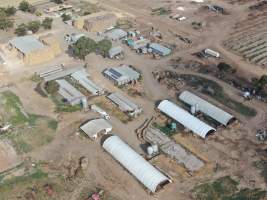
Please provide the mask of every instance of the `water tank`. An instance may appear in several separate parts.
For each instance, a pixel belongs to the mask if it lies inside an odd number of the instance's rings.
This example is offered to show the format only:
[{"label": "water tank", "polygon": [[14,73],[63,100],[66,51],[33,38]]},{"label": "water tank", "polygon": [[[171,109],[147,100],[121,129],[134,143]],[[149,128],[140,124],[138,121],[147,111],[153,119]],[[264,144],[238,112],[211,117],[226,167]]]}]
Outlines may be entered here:
[{"label": "water tank", "polygon": [[159,152],[158,145],[152,145],[153,153],[158,153]]},{"label": "water tank", "polygon": [[85,98],[83,98],[82,101],[82,105],[83,109],[87,109],[88,107],[87,99]]},{"label": "water tank", "polygon": [[148,146],[150,147],[147,147],[147,154],[149,155],[153,155],[154,151],[153,147],[152,146]]}]

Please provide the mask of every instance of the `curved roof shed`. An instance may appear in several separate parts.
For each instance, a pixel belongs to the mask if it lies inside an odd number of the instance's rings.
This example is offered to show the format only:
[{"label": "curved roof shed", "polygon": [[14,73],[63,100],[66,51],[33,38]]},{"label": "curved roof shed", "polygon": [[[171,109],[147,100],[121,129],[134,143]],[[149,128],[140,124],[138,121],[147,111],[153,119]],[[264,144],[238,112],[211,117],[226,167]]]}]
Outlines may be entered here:
[{"label": "curved roof shed", "polygon": [[103,148],[109,153],[124,167],[136,178],[147,188],[152,192],[156,192],[160,187],[168,182],[171,182],[169,178],[164,175],[154,167],[141,156],[137,153],[128,145],[117,136],[109,136],[103,143]]},{"label": "curved roof shed", "polygon": [[210,103],[203,99],[188,91],[184,91],[179,95],[179,99],[187,104],[191,106],[196,106],[197,110],[198,110],[212,118],[222,124],[226,126],[228,125],[230,121],[234,119],[234,116],[233,116],[219,108]]},{"label": "curved roof shed", "polygon": [[192,115],[185,110],[181,108],[175,104],[167,100],[163,100],[158,106],[158,109],[162,112],[178,122],[188,129],[200,136],[200,137],[205,138],[208,134],[213,132],[216,131],[214,128],[208,125]]}]

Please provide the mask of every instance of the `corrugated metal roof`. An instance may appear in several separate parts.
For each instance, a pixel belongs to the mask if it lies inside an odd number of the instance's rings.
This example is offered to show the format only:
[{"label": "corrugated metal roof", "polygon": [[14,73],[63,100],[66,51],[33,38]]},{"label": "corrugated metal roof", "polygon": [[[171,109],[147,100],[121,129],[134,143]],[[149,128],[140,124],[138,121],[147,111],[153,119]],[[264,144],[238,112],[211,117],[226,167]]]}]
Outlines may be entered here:
[{"label": "corrugated metal roof", "polygon": [[45,82],[50,81],[62,78],[66,76],[68,76],[76,72],[85,69],[82,66],[81,67],[77,67],[66,69],[63,71],[57,72],[44,77],[44,80],[47,81]]},{"label": "corrugated metal roof", "polygon": [[65,80],[63,79],[59,79],[61,80],[56,80],[56,81],[59,85],[60,86],[59,91],[58,91],[61,96],[62,96],[70,102],[70,103],[74,101],[80,100],[86,97],[79,91],[75,88],[69,83]]},{"label": "corrugated metal roof", "polygon": [[151,43],[149,46],[152,50],[157,51],[158,54],[159,52],[164,56],[169,55],[171,53],[171,49],[170,49],[166,47],[161,45],[162,44],[155,43]]},{"label": "corrugated metal roof", "polygon": [[117,93],[113,93],[107,96],[107,98],[114,102],[115,104],[119,106],[120,109],[124,112],[132,112],[140,108],[134,103],[124,96],[119,93],[115,92]]},{"label": "corrugated metal roof", "polygon": [[9,43],[20,51],[25,54],[29,53],[33,51],[39,50],[45,47],[40,41],[33,36],[29,36],[31,35],[28,36],[16,37],[9,41]]},{"label": "corrugated metal roof", "polygon": [[127,32],[123,31],[125,30],[119,29],[113,29],[107,32],[106,33],[107,38],[111,39],[112,40],[118,40],[123,38],[127,36]]},{"label": "corrugated metal roof", "polygon": [[158,188],[159,185],[163,183],[170,180],[164,175],[138,154],[128,145],[124,142],[117,136],[111,136],[105,140],[103,144],[103,148],[109,153],[123,166],[138,180],[147,188],[152,192],[156,192]]},{"label": "corrugated metal roof", "polygon": [[100,118],[101,119],[97,119],[91,120],[85,124],[80,127],[80,129],[84,132],[92,139],[93,139],[97,138],[97,134],[101,132],[101,131],[105,131],[105,135],[106,134],[112,130],[112,126],[107,120]]},{"label": "corrugated metal roof", "polygon": [[214,128],[206,124],[183,109],[179,107],[175,104],[167,100],[163,100],[158,106],[158,108],[159,110],[178,122],[188,129],[195,133],[201,137],[204,138],[206,137],[208,133],[215,131],[216,131]]},{"label": "corrugated metal roof", "polygon": [[219,108],[210,103],[203,99],[188,91],[184,91],[179,95],[179,99],[188,104],[191,106],[196,106],[196,109],[200,111],[214,119],[222,124],[226,126],[229,122],[231,120],[235,117],[233,116]]},{"label": "corrugated metal roof", "polygon": [[123,52],[123,48],[120,46],[116,46],[118,47],[114,47],[109,50],[109,57],[112,58],[117,55],[122,53]]},{"label": "corrugated metal roof", "polygon": [[71,77],[75,79],[80,84],[91,93],[94,95],[100,95],[103,91],[103,89],[99,87],[88,78],[89,75],[83,70],[80,70],[76,72],[71,75]]}]

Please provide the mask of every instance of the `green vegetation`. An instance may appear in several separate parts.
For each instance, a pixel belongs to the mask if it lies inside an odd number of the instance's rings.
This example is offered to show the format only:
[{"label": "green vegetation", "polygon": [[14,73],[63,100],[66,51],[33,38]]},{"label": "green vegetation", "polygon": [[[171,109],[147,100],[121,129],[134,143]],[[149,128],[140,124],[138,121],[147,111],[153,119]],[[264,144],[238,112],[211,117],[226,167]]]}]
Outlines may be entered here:
[{"label": "green vegetation", "polygon": [[133,25],[131,21],[126,19],[118,19],[116,23],[116,27],[119,28],[125,29],[129,29],[133,27]]},{"label": "green vegetation", "polygon": [[51,29],[52,28],[52,24],[53,20],[52,18],[46,17],[42,22],[42,24],[41,24],[44,29]]},{"label": "green vegetation", "polygon": [[111,41],[107,39],[104,39],[102,40],[97,43],[97,49],[99,52],[103,57],[107,57],[110,49],[111,49],[112,45]]},{"label": "green vegetation", "polygon": [[102,56],[106,57],[108,54],[108,52],[112,46],[112,44],[110,40],[104,39],[100,41],[97,43],[93,40],[89,38],[85,37],[81,37],[73,46],[72,48],[73,50],[73,54],[77,57],[81,59],[85,59],[85,57],[91,53],[96,52],[100,53]]},{"label": "green vegetation", "polygon": [[63,2],[63,0],[51,0],[51,2],[53,2],[57,4],[62,4]]},{"label": "green vegetation", "polygon": [[202,184],[197,186],[193,189],[194,196],[196,200],[263,200],[267,193],[265,191],[258,189],[254,189],[244,188],[240,190],[238,188],[239,183],[231,178],[230,176],[226,176],[218,179],[213,182],[207,183]]},{"label": "green vegetation", "polygon": [[42,81],[43,79],[36,73],[34,73],[30,78],[30,80],[36,83],[38,83]]},{"label": "green vegetation", "polygon": [[33,21],[29,22],[27,26],[28,30],[33,31],[31,32],[35,33],[40,29],[41,23],[40,21],[36,20],[37,21]]},{"label": "green vegetation", "polygon": [[35,8],[35,7],[28,2],[29,1],[24,0],[20,2],[19,6],[19,10],[23,11],[24,12],[34,13],[36,9]]},{"label": "green vegetation", "polygon": [[9,16],[9,12],[8,14],[7,11],[5,8],[1,8],[0,11],[0,29],[3,30],[7,30],[11,28],[12,28],[14,23],[13,23],[12,19],[11,19],[7,16]]},{"label": "green vegetation", "polygon": [[55,121],[47,117],[26,113],[23,108],[23,106],[19,98],[15,94],[10,91],[6,91],[1,93],[0,94],[0,115],[1,117],[0,122],[4,123],[8,122],[12,124],[12,128],[5,134],[0,135],[0,139],[9,139],[18,153],[26,153],[31,151],[39,147],[52,141],[57,125]]},{"label": "green vegetation", "polygon": [[235,110],[236,111],[245,116],[252,117],[256,116],[257,113],[255,109],[246,106],[240,102],[236,101],[232,99],[225,93],[223,89],[220,85],[213,81],[199,76],[194,75],[180,74],[182,75],[177,75],[182,79],[189,85],[195,89],[201,89],[201,90],[204,94],[208,95],[231,109]]},{"label": "green vegetation", "polygon": [[59,88],[59,84],[55,81],[50,81],[46,83],[45,88],[48,94],[54,95],[58,92]]},{"label": "green vegetation", "polygon": [[259,79],[255,78],[252,79],[252,82],[254,86],[255,87],[257,92],[261,92],[267,84],[267,75],[262,75]]},{"label": "green vegetation", "polygon": [[80,111],[82,109],[81,105],[75,105],[73,106],[67,103],[65,103],[60,100],[55,96],[52,96],[51,98],[55,104],[56,106],[56,111],[59,112],[73,112]]},{"label": "green vegetation", "polygon": [[71,16],[67,14],[64,13],[61,17],[62,17],[62,19],[64,22],[70,20],[71,20]]},{"label": "green vegetation", "polygon": [[17,10],[15,7],[11,6],[11,7],[4,8],[0,8],[0,12],[4,12],[8,18],[9,17],[15,15],[15,14]]},{"label": "green vegetation", "polygon": [[28,29],[26,24],[23,23],[19,25],[18,26],[15,30],[15,34],[19,36],[23,36],[27,34],[27,29]]},{"label": "green vegetation", "polygon": [[85,37],[81,37],[74,45],[73,47],[73,51],[74,55],[81,59],[85,59],[86,56],[91,53],[95,51],[97,46],[97,43],[93,40],[89,38]]},{"label": "green vegetation", "polygon": [[217,66],[217,67],[221,73],[222,72],[231,73],[235,73],[236,71],[233,67],[228,64],[224,62],[220,62]]}]

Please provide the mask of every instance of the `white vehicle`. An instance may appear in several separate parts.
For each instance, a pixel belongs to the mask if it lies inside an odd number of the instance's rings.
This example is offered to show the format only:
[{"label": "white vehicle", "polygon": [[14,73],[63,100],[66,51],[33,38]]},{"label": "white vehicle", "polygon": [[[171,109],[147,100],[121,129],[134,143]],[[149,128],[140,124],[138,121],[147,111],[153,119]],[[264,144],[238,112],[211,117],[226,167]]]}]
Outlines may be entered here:
[{"label": "white vehicle", "polygon": [[102,117],[107,120],[110,120],[110,117],[106,111],[105,111],[101,108],[96,105],[91,105],[90,108],[91,110],[100,114],[101,116]]},{"label": "white vehicle", "polygon": [[205,54],[213,57],[219,58],[220,56],[221,55],[217,52],[213,50],[209,49],[205,49],[204,52]]},{"label": "white vehicle", "polygon": [[186,20],[186,17],[184,16],[180,17],[179,16],[178,21],[180,21]]}]

